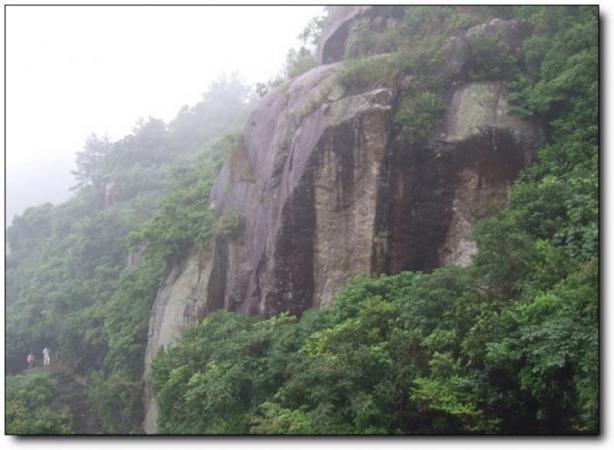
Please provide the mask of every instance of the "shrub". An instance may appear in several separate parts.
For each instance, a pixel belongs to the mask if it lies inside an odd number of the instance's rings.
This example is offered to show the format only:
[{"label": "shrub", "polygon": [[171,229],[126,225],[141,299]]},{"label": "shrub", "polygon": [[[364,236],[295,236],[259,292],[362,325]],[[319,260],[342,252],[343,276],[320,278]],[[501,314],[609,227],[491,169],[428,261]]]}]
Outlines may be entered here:
[{"label": "shrub", "polygon": [[216,236],[221,237],[227,240],[235,240],[240,236],[243,226],[243,222],[240,216],[233,212],[225,212],[217,219],[213,226],[213,234]]},{"label": "shrub", "polygon": [[394,73],[394,69],[389,58],[380,56],[378,57],[364,58],[346,61],[338,72],[338,82],[346,89],[350,91],[356,91],[366,87],[372,83],[389,77]]},{"label": "shrub", "polygon": [[369,29],[369,21],[363,19],[355,25],[355,26],[347,40],[344,58],[345,56],[346,59],[353,58],[366,57],[370,49],[376,47],[379,39],[379,35]]},{"label": "shrub", "polygon": [[232,178],[245,182],[255,182],[255,177],[252,171],[251,165],[244,148],[243,141],[243,136],[237,136],[231,150],[228,163],[230,168]]},{"label": "shrub", "polygon": [[401,103],[401,107],[395,115],[394,124],[402,129],[412,137],[419,140],[427,139],[431,134],[435,126],[436,120],[443,110],[443,105],[440,95],[431,91],[426,91],[419,94],[405,98]]},{"label": "shrub", "polygon": [[470,50],[470,60],[468,72],[468,76],[469,80],[474,81],[488,80],[505,78],[512,79],[517,72],[518,68],[518,61],[512,54],[501,45],[501,35],[497,35],[489,37],[484,36],[472,43]]},{"label": "shrub", "polygon": [[317,65],[315,59],[309,50],[302,46],[298,51],[291,49],[288,53],[286,60],[286,71],[289,78],[292,78],[301,75]]}]

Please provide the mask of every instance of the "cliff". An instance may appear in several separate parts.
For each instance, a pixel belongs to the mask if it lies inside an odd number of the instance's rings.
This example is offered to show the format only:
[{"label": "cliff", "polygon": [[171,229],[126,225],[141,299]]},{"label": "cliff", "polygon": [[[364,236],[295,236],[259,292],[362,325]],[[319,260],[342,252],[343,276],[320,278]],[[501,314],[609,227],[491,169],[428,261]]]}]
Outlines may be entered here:
[{"label": "cliff", "polygon": [[[412,75],[384,74],[366,83],[348,83],[344,58],[351,52],[348,43],[359,21],[376,31],[394,26],[400,15],[395,7],[333,7],[316,54],[321,64],[303,75],[286,81],[264,96],[248,118],[242,141],[220,173],[210,196],[210,207],[222,214],[235,214],[241,219],[240,231],[231,238],[218,236],[208,247],[194,250],[184,263],[169,273],[154,301],[144,367],[147,380],[151,360],[162,347],[172,345],[183,330],[198,323],[206,314],[219,309],[268,316],[284,311],[299,315],[308,308],[327,307],[341,287],[358,274],[393,274],[403,271],[428,271],[448,263],[466,265],[477,248],[470,236],[472,225],[489,214],[494,206],[506,207],[508,189],[521,170],[530,163],[543,134],[539,123],[520,119],[510,113],[506,77],[477,80],[470,74],[477,63],[473,49],[487,37],[498,36],[501,52],[519,57],[522,41],[531,31],[523,21],[494,19],[445,40],[439,65],[441,107],[427,135],[421,138],[401,130],[395,120],[408,93],[418,88]],[[147,383],[145,432],[155,433],[155,403]],[[373,67],[390,65],[390,55],[373,50],[364,57]]]}]

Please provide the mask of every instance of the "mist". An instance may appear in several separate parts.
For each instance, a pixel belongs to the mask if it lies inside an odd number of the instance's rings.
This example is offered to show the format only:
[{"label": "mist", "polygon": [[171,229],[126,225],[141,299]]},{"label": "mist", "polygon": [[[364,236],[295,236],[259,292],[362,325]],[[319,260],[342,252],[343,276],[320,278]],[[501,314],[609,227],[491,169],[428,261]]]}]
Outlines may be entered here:
[{"label": "mist", "polygon": [[[289,48],[300,43],[297,37],[312,17],[322,14],[324,7],[228,7],[210,6],[180,7],[81,7],[9,6],[6,13],[6,121],[6,208],[8,224],[27,208],[48,202],[56,204],[68,199],[75,182],[70,172],[74,167],[75,153],[80,151],[91,133],[117,140],[130,133],[140,119],[155,117],[169,123],[184,105],[195,105],[212,82],[224,74],[238,73],[247,85],[269,81],[281,72]],[[265,23],[274,23],[275,27],[264,27]]]}]

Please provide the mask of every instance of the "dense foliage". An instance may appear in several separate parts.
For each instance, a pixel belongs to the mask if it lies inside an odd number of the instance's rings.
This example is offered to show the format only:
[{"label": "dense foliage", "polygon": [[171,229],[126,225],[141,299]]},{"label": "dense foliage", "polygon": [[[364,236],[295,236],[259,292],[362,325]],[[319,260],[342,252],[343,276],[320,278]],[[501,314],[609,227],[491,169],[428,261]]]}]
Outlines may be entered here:
[{"label": "dense foliage", "polygon": [[[548,126],[548,141],[539,151],[538,160],[511,189],[510,208],[481,223],[473,233],[480,249],[468,268],[446,267],[429,274],[412,273],[356,279],[341,292],[329,310],[309,312],[299,319],[282,315],[262,321],[218,311],[185,335],[177,346],[159,355],[154,362],[154,382],[160,409],[159,424],[166,433],[230,433],[317,434],[396,433],[422,434],[477,433],[595,433],[599,430],[598,351],[598,21],[595,8],[587,7],[506,7],[505,13],[527,17],[534,26],[534,35],[525,41],[527,71],[513,71],[512,100],[517,114],[543,116]],[[397,125],[429,127],[442,105],[427,79],[422,90],[406,100],[412,106],[397,116]],[[452,7],[419,7],[406,17],[406,27],[441,29],[441,22],[451,18]],[[348,86],[368,82],[374,58],[349,61],[340,74]],[[504,59],[473,74],[473,79],[508,76],[509,61]],[[450,28],[468,27],[483,16],[455,16]],[[497,43],[485,42],[476,49],[476,59],[492,51]],[[414,58],[433,57],[433,53],[414,49]],[[354,45],[370,46],[368,38]]]},{"label": "dense foliage", "polygon": [[5,420],[6,432],[10,434],[65,434],[71,432],[71,415],[67,408],[58,409],[54,403],[58,401],[56,386],[54,378],[49,372],[33,371],[28,373],[6,377]]}]

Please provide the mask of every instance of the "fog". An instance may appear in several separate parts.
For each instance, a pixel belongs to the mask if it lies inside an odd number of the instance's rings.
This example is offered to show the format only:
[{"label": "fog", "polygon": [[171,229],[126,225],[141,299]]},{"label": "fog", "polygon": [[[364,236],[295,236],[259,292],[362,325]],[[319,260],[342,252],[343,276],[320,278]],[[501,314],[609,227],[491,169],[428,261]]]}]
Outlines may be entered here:
[{"label": "fog", "polygon": [[6,10],[6,142],[7,222],[28,207],[47,202],[57,203],[70,198],[69,187],[75,183],[70,173],[75,153],[81,149],[87,137],[93,133],[115,140],[129,133],[139,119],[151,116],[170,121],[184,104],[195,104],[211,82],[224,73],[238,72],[247,83],[265,82],[280,73],[289,47],[300,45],[297,37],[312,17],[322,14],[324,7],[246,7],[230,6],[150,7],[8,6]]}]

